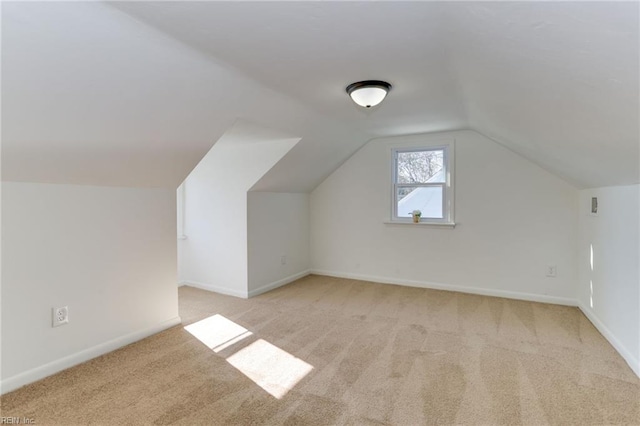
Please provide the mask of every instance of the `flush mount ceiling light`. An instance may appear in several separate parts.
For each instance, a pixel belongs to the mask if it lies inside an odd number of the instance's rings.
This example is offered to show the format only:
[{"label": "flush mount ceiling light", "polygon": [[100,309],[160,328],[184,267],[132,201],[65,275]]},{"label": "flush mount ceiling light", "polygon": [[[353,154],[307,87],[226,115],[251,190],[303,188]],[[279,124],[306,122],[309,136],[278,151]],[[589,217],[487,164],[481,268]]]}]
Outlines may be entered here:
[{"label": "flush mount ceiling light", "polygon": [[352,83],[346,87],[346,91],[355,103],[363,107],[368,108],[380,104],[384,99],[392,86],[387,82],[375,80],[368,80]]}]

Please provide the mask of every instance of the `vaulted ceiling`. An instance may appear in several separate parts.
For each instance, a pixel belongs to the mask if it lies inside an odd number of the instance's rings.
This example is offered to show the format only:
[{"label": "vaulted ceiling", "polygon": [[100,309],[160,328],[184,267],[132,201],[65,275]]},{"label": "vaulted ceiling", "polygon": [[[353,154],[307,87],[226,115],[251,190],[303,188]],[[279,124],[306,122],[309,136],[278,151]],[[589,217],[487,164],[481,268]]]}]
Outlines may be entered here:
[{"label": "vaulted ceiling", "polygon": [[[256,186],[258,190],[310,191],[365,142],[374,137],[469,128],[479,131],[579,187],[631,184],[639,182],[639,5],[635,2],[157,2],[97,3],[2,3],[2,179],[34,181],[132,186],[176,186],[222,134],[241,118],[303,139]],[[363,79],[385,79],[395,86],[384,103],[370,111],[357,108],[344,93],[345,85]]]}]

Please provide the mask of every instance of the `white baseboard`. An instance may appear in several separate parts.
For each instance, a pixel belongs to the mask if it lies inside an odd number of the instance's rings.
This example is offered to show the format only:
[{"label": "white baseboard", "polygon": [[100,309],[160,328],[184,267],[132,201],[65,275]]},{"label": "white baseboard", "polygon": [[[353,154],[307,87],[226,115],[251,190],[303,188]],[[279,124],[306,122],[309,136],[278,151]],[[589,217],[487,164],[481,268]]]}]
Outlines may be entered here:
[{"label": "white baseboard", "polygon": [[625,347],[615,336],[610,330],[589,307],[580,302],[578,307],[596,328],[623,358],[638,377],[640,377],[640,359]]},{"label": "white baseboard", "polygon": [[294,281],[304,277],[310,274],[311,272],[310,270],[306,270],[299,273],[290,276],[272,283],[267,284],[255,289],[248,291],[248,297],[253,297],[266,292],[290,283]]},{"label": "white baseboard", "polygon": [[243,298],[248,298],[248,293],[245,291],[240,291],[210,284],[194,281],[186,280],[181,283],[181,285],[184,285],[197,288],[222,294],[227,295]]},{"label": "white baseboard", "polygon": [[37,381],[66,369],[90,360],[157,333],[181,323],[180,317],[176,317],[149,328],[119,337],[57,360],[5,379],[0,382],[0,394],[5,394],[26,385]]},{"label": "white baseboard", "polygon": [[577,301],[573,299],[553,296],[516,292],[501,290],[479,288],[462,286],[411,280],[348,273],[322,270],[311,270],[312,274],[367,281],[379,283],[401,285],[406,286],[459,292],[512,299],[572,306],[578,306]]}]

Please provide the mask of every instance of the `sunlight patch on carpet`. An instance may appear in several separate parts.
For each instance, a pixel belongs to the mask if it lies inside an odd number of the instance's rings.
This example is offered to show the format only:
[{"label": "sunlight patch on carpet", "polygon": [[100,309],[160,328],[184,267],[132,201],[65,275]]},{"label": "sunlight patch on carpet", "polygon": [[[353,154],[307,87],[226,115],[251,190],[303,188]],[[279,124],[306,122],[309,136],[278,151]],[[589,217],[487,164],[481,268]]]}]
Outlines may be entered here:
[{"label": "sunlight patch on carpet", "polygon": [[252,332],[219,314],[217,314],[187,326],[183,328],[195,337],[216,353],[252,335]]},{"label": "sunlight patch on carpet", "polygon": [[266,341],[260,339],[227,358],[227,361],[267,392],[276,398],[280,399],[285,395],[313,369],[311,365]]}]

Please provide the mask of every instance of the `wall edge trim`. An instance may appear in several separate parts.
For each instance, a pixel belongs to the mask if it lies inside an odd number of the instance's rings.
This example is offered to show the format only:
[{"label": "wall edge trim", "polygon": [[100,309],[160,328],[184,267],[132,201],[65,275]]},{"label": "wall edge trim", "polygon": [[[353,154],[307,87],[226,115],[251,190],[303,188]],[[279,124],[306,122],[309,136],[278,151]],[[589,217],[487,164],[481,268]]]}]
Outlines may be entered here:
[{"label": "wall edge trim", "polygon": [[638,358],[622,344],[614,334],[591,309],[581,302],[579,302],[578,306],[581,311],[621,356],[626,362],[634,373],[640,378],[640,359]]},{"label": "wall edge trim", "polygon": [[240,291],[234,290],[229,288],[196,281],[187,280],[183,280],[180,284],[180,286],[188,286],[216,293],[247,299],[249,294],[245,291]]},{"label": "wall edge trim", "polygon": [[177,316],[153,326],[131,333],[123,335],[83,350],[37,367],[31,369],[0,381],[0,394],[4,394],[40,380],[77,365],[83,363],[160,332],[177,325],[181,323],[181,318]]},{"label": "wall edge trim", "polygon": [[519,300],[554,304],[577,307],[578,303],[575,299],[553,296],[528,293],[515,292],[462,286],[424,281],[410,280],[396,278],[357,274],[334,271],[311,269],[312,274],[367,281],[385,284],[402,285],[412,287],[424,288],[458,292]]},{"label": "wall edge trim", "polygon": [[259,287],[248,292],[248,297],[250,298],[269,291],[279,287],[283,286],[299,279],[309,275],[312,273],[310,269],[307,269],[303,271],[289,276],[282,279]]}]

